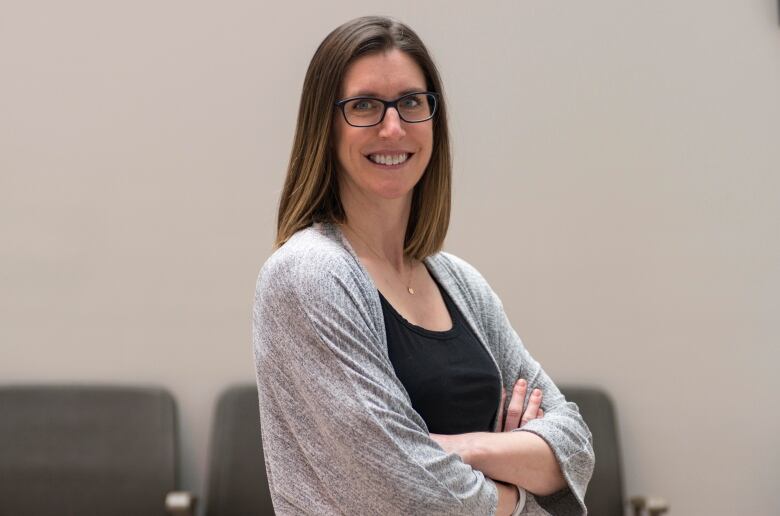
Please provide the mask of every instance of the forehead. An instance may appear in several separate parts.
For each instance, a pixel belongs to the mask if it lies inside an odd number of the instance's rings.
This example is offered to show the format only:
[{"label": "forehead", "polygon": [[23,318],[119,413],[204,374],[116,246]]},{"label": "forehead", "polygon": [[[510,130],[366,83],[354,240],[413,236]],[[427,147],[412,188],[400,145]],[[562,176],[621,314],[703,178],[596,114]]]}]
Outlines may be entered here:
[{"label": "forehead", "polygon": [[425,75],[419,65],[407,54],[397,49],[393,49],[387,52],[366,55],[355,60],[347,69],[342,84],[342,97],[348,97],[364,95],[392,98],[410,91],[424,91],[426,87]]}]

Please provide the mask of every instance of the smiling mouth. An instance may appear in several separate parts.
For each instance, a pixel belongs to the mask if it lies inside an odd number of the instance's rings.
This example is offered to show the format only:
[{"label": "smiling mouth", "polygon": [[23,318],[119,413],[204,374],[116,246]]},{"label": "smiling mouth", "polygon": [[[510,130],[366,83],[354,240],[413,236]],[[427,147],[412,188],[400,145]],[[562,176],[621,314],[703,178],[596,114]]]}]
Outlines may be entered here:
[{"label": "smiling mouth", "polygon": [[406,162],[413,154],[411,153],[401,153],[397,154],[371,154],[365,157],[372,162],[379,165],[389,166],[393,166],[400,165]]}]

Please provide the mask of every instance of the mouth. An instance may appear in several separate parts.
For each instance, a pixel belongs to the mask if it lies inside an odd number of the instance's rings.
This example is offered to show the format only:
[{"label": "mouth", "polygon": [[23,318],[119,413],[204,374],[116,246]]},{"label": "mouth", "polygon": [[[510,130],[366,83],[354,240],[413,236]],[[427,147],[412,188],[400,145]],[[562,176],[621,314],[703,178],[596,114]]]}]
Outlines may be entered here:
[{"label": "mouth", "polygon": [[397,168],[401,166],[413,156],[413,153],[401,152],[395,153],[378,153],[370,154],[365,157],[374,164],[386,168]]}]

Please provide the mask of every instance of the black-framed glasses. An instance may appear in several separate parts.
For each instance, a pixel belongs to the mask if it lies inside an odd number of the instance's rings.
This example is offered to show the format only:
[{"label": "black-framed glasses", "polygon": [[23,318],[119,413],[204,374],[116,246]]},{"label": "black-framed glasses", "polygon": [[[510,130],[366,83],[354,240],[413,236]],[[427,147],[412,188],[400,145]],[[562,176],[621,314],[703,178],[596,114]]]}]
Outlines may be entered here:
[{"label": "black-framed glasses", "polygon": [[369,127],[374,126],[382,122],[388,108],[395,108],[401,120],[410,123],[417,123],[429,120],[436,114],[438,93],[428,92],[416,92],[404,95],[394,100],[388,101],[373,97],[363,96],[353,97],[337,101],[334,105],[339,108],[348,124],[355,127]]}]

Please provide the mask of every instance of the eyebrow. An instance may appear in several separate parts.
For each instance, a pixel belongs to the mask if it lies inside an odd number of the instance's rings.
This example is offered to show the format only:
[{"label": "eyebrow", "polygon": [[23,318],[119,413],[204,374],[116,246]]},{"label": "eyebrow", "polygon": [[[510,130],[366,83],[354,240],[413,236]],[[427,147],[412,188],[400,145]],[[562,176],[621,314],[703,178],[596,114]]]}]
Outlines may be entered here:
[{"label": "eyebrow", "polygon": [[[360,90],[352,95],[347,96],[350,98],[355,97],[381,97],[375,91],[369,90]],[[425,92],[427,90],[424,88],[409,88],[399,92],[398,97],[413,93]]]}]

